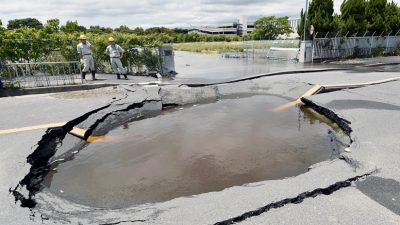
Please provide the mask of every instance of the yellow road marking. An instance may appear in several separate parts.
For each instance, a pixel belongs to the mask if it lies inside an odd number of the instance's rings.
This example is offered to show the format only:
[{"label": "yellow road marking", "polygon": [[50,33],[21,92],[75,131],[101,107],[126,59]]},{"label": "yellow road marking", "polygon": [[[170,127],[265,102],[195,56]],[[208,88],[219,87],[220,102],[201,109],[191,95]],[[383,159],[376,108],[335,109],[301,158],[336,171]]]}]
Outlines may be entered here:
[{"label": "yellow road marking", "polygon": [[[360,83],[348,84],[321,85],[315,85],[305,93],[299,98],[291,102],[285,104],[281,106],[277,107],[272,110],[274,112],[278,112],[294,106],[300,104],[304,104],[301,102],[301,98],[313,95],[317,92],[322,88],[342,88],[351,87],[364,86],[378,84],[399,80],[400,80],[400,77],[393,77],[395,78],[390,78],[377,81]],[[61,122],[59,123],[53,123],[38,125],[19,128],[0,130],[0,135],[10,134],[34,130],[50,128],[51,127],[60,127],[65,125],[65,122]],[[90,136],[87,141],[89,142],[106,141],[116,141],[121,139],[121,137],[99,136]],[[86,135],[86,130],[79,128],[75,127],[69,132],[72,134],[82,138]]]},{"label": "yellow road marking", "polygon": [[400,80],[400,77],[392,77],[394,78],[390,78],[377,81],[359,83],[347,84],[341,84],[321,85],[315,85],[305,93],[299,98],[293,101],[280,106],[275,108],[270,111],[275,112],[279,112],[294,106],[296,105],[303,104],[301,100],[301,98],[306,97],[313,95],[318,92],[321,88],[337,88],[356,87],[360,87],[369,85],[380,84],[398,80]]},{"label": "yellow road marking", "polygon": [[319,85],[315,85],[305,93],[299,98],[293,101],[280,106],[275,108],[270,111],[275,112],[279,112],[294,106],[296,105],[303,104],[301,100],[302,97],[305,97],[310,96],[314,94],[320,90],[323,87]]},{"label": "yellow road marking", "polygon": [[126,137],[122,136],[90,136],[86,141],[90,143],[97,142],[120,142],[126,139]]},{"label": "yellow road marking", "polygon": [[4,135],[7,134],[23,132],[28,131],[42,129],[44,129],[52,127],[57,127],[64,126],[65,124],[65,122],[60,122],[62,123],[53,123],[38,125],[25,127],[19,128],[8,129],[4,130],[0,130],[0,135]]},{"label": "yellow road marking", "polygon": [[329,88],[335,87],[342,88],[350,87],[357,86],[355,87],[361,86],[365,86],[369,85],[380,84],[389,82],[393,81],[400,80],[400,77],[392,77],[394,78],[390,78],[377,81],[367,82],[362,83],[346,84],[341,84],[325,85],[321,85],[321,86]]},{"label": "yellow road marking", "polygon": [[105,141],[106,137],[107,136],[90,136],[86,141],[90,143],[95,142],[101,142]]},{"label": "yellow road marking", "polygon": [[69,133],[79,137],[84,138],[85,134],[86,134],[86,130],[76,127],[73,127],[73,128]]}]

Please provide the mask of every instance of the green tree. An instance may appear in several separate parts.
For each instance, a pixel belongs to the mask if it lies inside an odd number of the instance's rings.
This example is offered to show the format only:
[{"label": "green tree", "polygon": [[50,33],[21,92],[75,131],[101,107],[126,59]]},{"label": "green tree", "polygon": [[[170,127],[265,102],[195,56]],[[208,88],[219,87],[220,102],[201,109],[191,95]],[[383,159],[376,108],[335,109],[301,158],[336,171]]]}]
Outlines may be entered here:
[{"label": "green tree", "polygon": [[280,35],[287,34],[291,32],[292,32],[291,28],[288,21],[288,17],[280,17],[270,16],[268,17],[264,17],[260,19],[257,20],[254,24],[254,28],[255,28],[252,34],[255,39],[275,39]]},{"label": "green tree", "polygon": [[105,33],[109,34],[113,32],[113,29],[108,27],[102,27],[97,25],[95,26],[90,26],[88,30],[87,28],[87,32],[90,33],[101,34]]},{"label": "green tree", "polygon": [[25,18],[23,19],[19,19],[9,20],[8,22],[7,29],[12,30],[22,28],[32,28],[39,29],[43,28],[43,24],[41,22],[34,18]]},{"label": "green tree", "polygon": [[174,33],[187,34],[188,33],[188,29],[178,28],[174,28],[173,31]]},{"label": "green tree", "polygon": [[115,28],[114,30],[115,32],[128,33],[133,33],[133,32],[129,27],[125,25],[121,25],[119,28]]},{"label": "green tree", "polygon": [[86,30],[86,28],[84,26],[80,26],[77,21],[67,21],[65,25],[61,26],[60,30],[65,33],[74,33],[85,32]]},{"label": "green tree", "polygon": [[147,34],[173,34],[173,31],[171,29],[163,27],[153,27],[146,29],[144,33]]},{"label": "green tree", "polygon": [[343,28],[341,19],[340,15],[336,14],[334,14],[332,24],[332,31],[338,31],[342,26]]},{"label": "green tree", "polygon": [[400,30],[400,8],[398,8],[397,4],[393,2],[392,2],[388,4],[385,9],[385,19],[384,17],[385,22],[384,22],[387,31],[398,32],[396,31]]},{"label": "green tree", "polygon": [[0,55],[4,58],[8,60],[15,61],[25,61],[29,62],[33,60],[36,61],[40,60],[49,54],[58,45],[51,42],[48,34],[47,34],[41,30],[30,28],[20,28],[20,29],[4,32],[4,39],[1,44]]},{"label": "green tree", "polygon": [[300,13],[300,22],[297,28],[297,32],[298,34],[301,38],[303,41],[304,29],[305,18],[303,8]]},{"label": "green tree", "polygon": [[54,33],[55,33],[59,32],[60,28],[59,26],[60,24],[60,20],[58,19],[49,19],[44,26],[44,28],[43,28],[45,32],[49,34]]},{"label": "green tree", "polygon": [[133,34],[140,35],[144,35],[145,32],[143,28],[139,27],[138,27],[134,29],[133,30]]},{"label": "green tree", "polygon": [[0,34],[5,31],[5,27],[4,29],[1,18],[0,20]]},{"label": "green tree", "polygon": [[387,4],[387,0],[370,0],[367,2],[366,11],[366,20],[368,24],[366,29],[376,31],[380,33],[381,32],[386,31],[385,20],[385,9]]},{"label": "green tree", "polygon": [[367,28],[366,14],[366,10],[367,2],[364,0],[344,0],[341,6],[341,13],[342,25],[343,25],[342,29],[353,32],[356,32],[365,31]]},{"label": "green tree", "polygon": [[307,28],[311,26],[312,24],[315,28],[315,31],[322,32],[328,32],[332,30],[333,16],[334,10],[333,5],[333,0],[312,0],[310,4],[308,13],[307,18]]}]

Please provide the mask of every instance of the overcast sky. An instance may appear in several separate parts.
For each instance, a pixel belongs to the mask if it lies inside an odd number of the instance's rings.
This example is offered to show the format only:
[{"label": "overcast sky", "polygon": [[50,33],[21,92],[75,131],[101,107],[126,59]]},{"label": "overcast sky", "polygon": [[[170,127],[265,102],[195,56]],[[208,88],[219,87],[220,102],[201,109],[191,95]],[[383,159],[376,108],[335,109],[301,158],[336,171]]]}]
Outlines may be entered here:
[{"label": "overcast sky", "polygon": [[[77,20],[79,24],[89,27],[91,25],[97,25],[116,28],[120,25],[126,25],[130,27],[149,27],[153,26],[182,27],[190,25],[200,25],[226,23],[230,23],[236,20],[240,16],[247,16],[250,21],[263,16],[288,16],[294,18],[299,17],[299,12],[305,5],[306,0],[0,0],[0,17],[4,25],[11,19],[31,17],[36,18],[45,23],[46,20],[52,18],[60,18],[62,25],[68,20]],[[344,0],[334,0],[335,4],[335,11],[339,12],[340,5]],[[400,0],[394,0],[399,4]]]}]

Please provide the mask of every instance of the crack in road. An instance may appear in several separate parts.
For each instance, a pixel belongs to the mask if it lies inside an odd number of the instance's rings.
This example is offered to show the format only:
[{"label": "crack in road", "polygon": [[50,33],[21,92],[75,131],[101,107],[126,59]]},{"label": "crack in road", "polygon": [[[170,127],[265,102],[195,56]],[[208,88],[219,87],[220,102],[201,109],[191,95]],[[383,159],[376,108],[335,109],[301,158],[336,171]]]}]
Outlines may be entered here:
[{"label": "crack in road", "polygon": [[[350,126],[351,122],[345,119],[340,117],[335,113],[327,108],[320,106],[316,104],[310,100],[304,97],[300,99],[305,105],[310,107],[317,112],[327,117],[332,120],[349,136],[353,130],[352,129]],[[353,140],[350,141],[353,142]]]},{"label": "crack in road", "polygon": [[105,121],[108,117],[114,114],[117,114],[122,112],[126,112],[130,110],[138,108],[142,108],[146,103],[156,102],[160,102],[162,100],[148,100],[146,99],[142,101],[137,103],[130,104],[126,104],[127,106],[126,108],[119,110],[113,111],[104,115],[104,116],[95,121],[87,130],[84,137],[83,136],[84,140],[86,140],[91,136],[93,132],[98,126],[100,124]]},{"label": "crack in road", "polygon": [[289,204],[297,204],[302,203],[305,199],[310,198],[314,198],[320,195],[330,195],[335,192],[341,189],[351,186],[352,183],[361,179],[363,179],[377,172],[375,169],[374,171],[358,176],[347,179],[348,180],[338,182],[325,188],[319,188],[314,190],[310,192],[304,192],[293,198],[287,198],[283,200],[271,203],[260,208],[255,210],[244,213],[242,215],[232,218],[219,222],[218,222],[213,225],[227,225],[236,223],[241,222],[252,217],[258,216],[271,210],[271,209],[275,209],[283,207]]},{"label": "crack in road", "polygon": [[235,83],[252,80],[261,78],[265,77],[269,77],[283,75],[290,75],[304,73],[315,73],[319,72],[336,71],[347,70],[345,69],[330,68],[326,69],[322,69],[306,70],[290,71],[276,72],[267,74],[263,74],[244,78],[233,80],[222,82],[204,84],[181,84],[177,87],[185,86],[190,87],[203,87],[216,85],[225,84],[230,84]]},{"label": "crack in road", "polygon": [[111,223],[107,223],[99,224],[100,225],[115,225],[123,223],[135,223],[140,222],[142,223],[148,221],[146,220],[127,220],[125,221],[119,221]]},{"label": "crack in road", "polygon": [[[41,190],[41,184],[43,180],[45,175],[49,170],[51,165],[48,162],[51,157],[55,154],[59,145],[65,137],[70,130],[72,130],[75,125],[80,123],[84,121],[91,115],[98,112],[111,106],[111,104],[107,105],[89,112],[75,119],[68,122],[63,126],[54,128],[49,128],[38,143],[36,148],[32,154],[27,157],[27,162],[31,164],[31,168],[29,172],[19,183],[14,189],[9,188],[9,192],[13,194],[15,198],[15,202],[21,201],[21,207],[35,208],[36,202],[33,198],[35,194]],[[24,196],[21,192],[16,190],[25,186],[29,193],[28,196]]]},{"label": "crack in road", "polygon": [[[68,133],[77,125],[85,121],[91,116],[117,104],[113,104],[128,97],[127,93],[121,98],[116,100],[100,108],[93,110],[75,119],[68,122],[62,127],[49,128],[38,143],[34,152],[27,157],[27,161],[31,166],[29,173],[23,178],[15,188],[10,188],[9,191],[15,198],[15,204],[20,200],[21,207],[34,208],[37,203],[34,197],[37,193],[43,189],[43,183],[44,178],[49,171],[51,167],[49,160],[54,156],[58,149],[62,144],[62,142]],[[130,104],[126,103],[127,107],[123,109],[112,111],[106,114],[92,124],[86,133],[85,138],[89,137],[91,133],[95,130],[97,126],[111,115],[117,113],[128,111],[132,109],[143,107],[146,102],[152,102],[156,101],[159,102],[162,100],[148,100],[146,99],[140,102]],[[22,188],[25,187],[28,192],[24,194]]]}]

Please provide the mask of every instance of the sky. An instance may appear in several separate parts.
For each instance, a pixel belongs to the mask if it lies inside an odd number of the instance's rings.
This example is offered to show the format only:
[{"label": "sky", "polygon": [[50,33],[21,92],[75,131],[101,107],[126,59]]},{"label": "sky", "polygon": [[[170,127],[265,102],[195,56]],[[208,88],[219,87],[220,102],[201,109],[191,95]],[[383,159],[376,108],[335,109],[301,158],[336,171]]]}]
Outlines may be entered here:
[{"label": "sky", "polygon": [[[137,27],[144,27],[163,26],[172,28],[177,27],[186,27],[192,25],[208,25],[235,22],[238,17],[245,16],[251,21],[264,16],[287,16],[291,18],[298,18],[300,10],[305,7],[306,0],[113,0],[5,0],[0,0],[0,18],[5,26],[8,20],[13,19],[32,17],[39,20],[44,24],[47,19],[58,18],[63,25],[67,20],[78,21],[79,24],[88,27],[91,25],[97,25],[115,28],[121,25],[126,25],[132,28]],[[344,0],[334,0],[334,4],[335,12],[339,13],[340,5]],[[400,5],[400,0],[395,0],[396,3]]]}]

